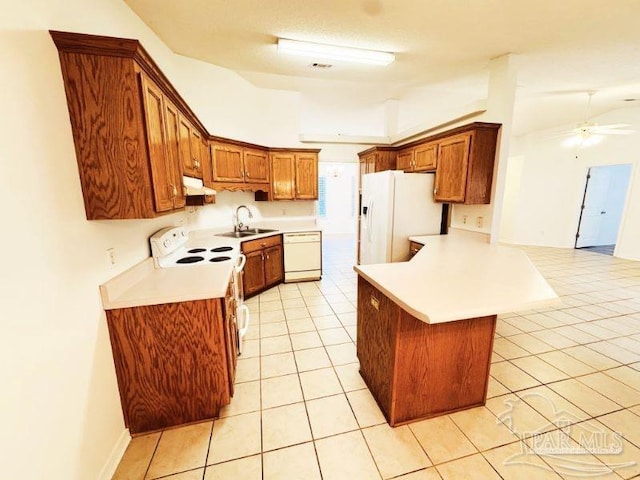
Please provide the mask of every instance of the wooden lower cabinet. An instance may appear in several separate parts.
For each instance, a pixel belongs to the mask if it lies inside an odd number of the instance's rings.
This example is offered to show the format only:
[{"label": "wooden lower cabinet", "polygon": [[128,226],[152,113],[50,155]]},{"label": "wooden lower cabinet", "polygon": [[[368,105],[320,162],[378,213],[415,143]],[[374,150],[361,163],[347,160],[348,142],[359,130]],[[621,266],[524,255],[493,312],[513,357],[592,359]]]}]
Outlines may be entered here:
[{"label": "wooden lower cabinet", "polygon": [[125,422],[131,433],[135,434],[217,417],[221,407],[230,402],[230,365],[228,355],[234,355],[228,349],[229,325],[225,318],[225,299],[217,298],[184,302],[110,310],[106,312],[117,378]]},{"label": "wooden lower cabinet", "polygon": [[281,282],[284,280],[283,247],[281,234],[254,240],[246,241],[241,244],[241,248],[247,259],[243,272],[243,289],[245,297],[249,297]]},{"label": "wooden lower cabinet", "polygon": [[422,247],[423,249],[423,245],[419,243],[411,241],[410,242],[410,255],[411,257],[415,256]]},{"label": "wooden lower cabinet", "polygon": [[283,281],[284,277],[283,262],[283,249],[282,245],[278,245],[264,249],[265,258],[264,262],[265,268],[265,286],[269,287]]},{"label": "wooden lower cabinet", "polygon": [[357,354],[360,364],[360,373],[383,412],[389,424],[394,426],[449,413],[485,404],[496,319],[495,315],[478,318],[473,318],[438,324],[427,324],[410,315],[360,276],[358,282]]},{"label": "wooden lower cabinet", "polygon": [[245,296],[249,296],[264,289],[265,285],[265,270],[264,265],[263,250],[261,249],[256,251],[245,253],[247,259],[243,271],[243,288]]}]

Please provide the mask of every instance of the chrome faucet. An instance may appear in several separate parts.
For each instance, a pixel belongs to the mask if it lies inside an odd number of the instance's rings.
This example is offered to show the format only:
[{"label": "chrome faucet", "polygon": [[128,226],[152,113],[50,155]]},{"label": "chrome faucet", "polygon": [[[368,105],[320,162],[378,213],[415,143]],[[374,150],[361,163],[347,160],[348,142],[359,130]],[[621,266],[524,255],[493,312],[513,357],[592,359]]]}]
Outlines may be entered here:
[{"label": "chrome faucet", "polygon": [[239,211],[243,208],[247,210],[248,214],[248,218],[253,218],[253,216],[249,208],[245,205],[241,205],[237,207],[235,216],[235,220],[234,231],[237,232],[243,231],[242,230],[244,226],[246,230],[247,228],[248,230],[248,225],[245,225],[240,221],[239,216]]}]

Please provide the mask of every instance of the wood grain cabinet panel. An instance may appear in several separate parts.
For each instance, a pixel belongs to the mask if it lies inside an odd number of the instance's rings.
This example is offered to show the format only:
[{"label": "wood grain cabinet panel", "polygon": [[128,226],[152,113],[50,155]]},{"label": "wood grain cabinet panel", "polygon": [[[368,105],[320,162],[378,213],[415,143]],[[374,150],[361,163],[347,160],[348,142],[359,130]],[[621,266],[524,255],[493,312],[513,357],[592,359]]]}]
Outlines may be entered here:
[{"label": "wood grain cabinet panel", "polygon": [[243,288],[245,296],[248,297],[264,289],[265,284],[264,254],[262,249],[251,252],[245,252],[246,258],[246,263],[243,272]]},{"label": "wood grain cabinet panel", "polygon": [[272,196],[273,200],[291,200],[295,199],[295,156],[291,153],[276,153],[271,155],[271,170]]},{"label": "wood grain cabinet panel", "polygon": [[414,148],[414,171],[418,172],[435,170],[437,165],[438,147],[438,143],[434,142]]},{"label": "wood grain cabinet panel", "polygon": [[409,314],[360,276],[358,282],[357,354],[360,364],[360,372],[390,425],[394,426],[478,406],[485,405],[496,320],[496,315],[478,318],[471,318],[437,324],[424,323]]},{"label": "wood grain cabinet panel", "polygon": [[173,197],[173,204],[174,208],[181,208],[185,206],[186,202],[182,185],[182,173],[183,169],[181,164],[180,157],[179,124],[179,113],[177,107],[169,100],[164,98],[166,136],[165,140],[168,168],[172,168],[171,182],[169,186]]},{"label": "wood grain cabinet panel", "polygon": [[179,124],[180,154],[184,175],[202,179],[203,175],[201,156],[201,149],[200,145],[202,137],[201,135],[188,119],[180,114]]},{"label": "wood grain cabinet panel", "polygon": [[134,434],[217,417],[221,407],[230,401],[228,364],[221,299],[209,299],[196,301],[110,310],[106,312],[121,400],[126,426]]},{"label": "wood grain cabinet panel", "polygon": [[277,245],[272,247],[266,248],[264,252],[265,256],[265,283],[267,287],[282,282],[284,278],[283,253],[283,249],[282,245]]},{"label": "wood grain cabinet panel", "polygon": [[213,180],[219,182],[244,182],[243,155],[242,148],[230,144],[212,143]]},{"label": "wood grain cabinet panel", "polygon": [[469,150],[472,134],[463,134],[446,140],[439,143],[439,167],[436,173],[434,196],[437,201],[461,203],[465,201],[468,165]]},{"label": "wood grain cabinet panel", "polygon": [[269,161],[268,154],[265,150],[249,149],[243,149],[244,177],[246,182],[263,183],[269,183]]},{"label": "wood grain cabinet panel", "polygon": [[156,211],[162,212],[174,209],[174,199],[178,194],[174,191],[175,183],[174,176],[175,168],[170,164],[171,160],[175,161],[175,158],[169,158],[170,154],[166,148],[167,144],[166,134],[170,133],[165,127],[165,107],[162,92],[156,85],[145,76],[140,75],[144,103],[145,121],[150,162]]},{"label": "wood grain cabinet panel", "polygon": [[295,154],[295,179],[296,199],[305,200],[316,200],[318,197],[318,157],[314,154]]},{"label": "wood grain cabinet panel", "polygon": [[397,170],[402,170],[406,172],[409,172],[413,171],[414,152],[411,148],[407,150],[402,150],[397,153],[396,166]]}]

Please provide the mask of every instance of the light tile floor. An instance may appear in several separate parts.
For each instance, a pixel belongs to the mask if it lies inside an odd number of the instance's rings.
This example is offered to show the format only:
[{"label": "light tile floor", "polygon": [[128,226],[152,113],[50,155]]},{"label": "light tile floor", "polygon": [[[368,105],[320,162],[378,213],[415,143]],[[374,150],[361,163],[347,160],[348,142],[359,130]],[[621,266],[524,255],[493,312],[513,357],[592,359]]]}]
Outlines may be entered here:
[{"label": "light tile floor", "polygon": [[[563,300],[557,307],[499,315],[487,406],[390,429],[359,374],[355,347],[356,333],[356,276],[352,269],[355,247],[350,240],[324,239],[324,278],[318,282],[280,285],[248,301],[253,321],[238,368],[235,398],[222,410],[220,419],[133,438],[114,479],[227,480],[361,479],[368,480],[394,478],[405,480],[450,479],[503,479],[582,478],[589,470],[591,478],[640,478],[640,263],[583,251],[534,247],[523,248]],[[537,455],[529,447],[546,442],[547,446],[577,447],[579,442],[586,447],[582,455]],[[623,445],[622,452],[601,448]]]}]

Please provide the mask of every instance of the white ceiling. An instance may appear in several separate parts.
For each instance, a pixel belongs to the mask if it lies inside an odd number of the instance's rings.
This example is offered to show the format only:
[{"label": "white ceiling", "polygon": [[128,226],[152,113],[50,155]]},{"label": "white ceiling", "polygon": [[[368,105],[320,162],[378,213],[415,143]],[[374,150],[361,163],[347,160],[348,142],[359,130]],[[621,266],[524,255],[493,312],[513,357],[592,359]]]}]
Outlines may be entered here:
[{"label": "white ceiling", "polygon": [[[234,70],[258,87],[299,90],[306,93],[330,89],[352,93],[355,85],[370,102],[411,95],[417,88],[423,92],[433,91],[434,99],[451,83],[451,88],[467,87],[460,97],[466,103],[469,97],[482,98],[486,96],[487,65],[491,58],[507,53],[518,54],[520,63],[514,133],[519,134],[549,126],[581,121],[584,116],[588,90],[596,91],[591,108],[592,115],[634,104],[622,101],[626,98],[640,98],[640,0],[535,0],[298,0],[273,0],[266,2],[243,0],[124,0],[174,52]],[[396,52],[396,61],[390,67],[339,65],[323,71],[310,68],[311,59],[276,54],[277,37]]]}]

